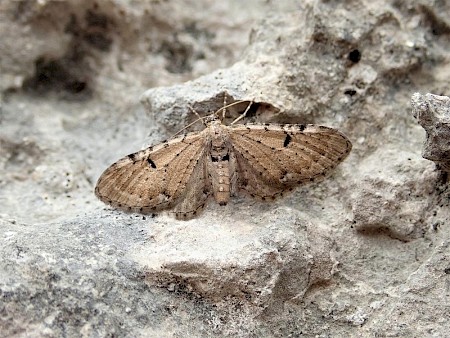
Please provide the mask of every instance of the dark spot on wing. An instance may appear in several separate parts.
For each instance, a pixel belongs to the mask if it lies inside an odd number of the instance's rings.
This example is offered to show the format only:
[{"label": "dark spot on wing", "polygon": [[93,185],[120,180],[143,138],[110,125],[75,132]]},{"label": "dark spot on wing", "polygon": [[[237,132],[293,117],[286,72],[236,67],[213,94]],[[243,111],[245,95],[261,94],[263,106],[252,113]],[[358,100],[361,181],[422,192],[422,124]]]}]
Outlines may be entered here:
[{"label": "dark spot on wing", "polygon": [[292,139],[290,135],[288,134],[286,134],[286,137],[284,141],[283,146],[286,147],[288,146]]},{"label": "dark spot on wing", "polygon": [[212,163],[213,162],[218,162],[219,160],[222,161],[229,161],[229,155],[227,152],[227,154],[220,158],[221,157],[215,156],[211,156]]},{"label": "dark spot on wing", "polygon": [[151,167],[155,169],[157,168],[155,163],[152,161],[150,157],[149,158],[148,156],[147,161]]}]

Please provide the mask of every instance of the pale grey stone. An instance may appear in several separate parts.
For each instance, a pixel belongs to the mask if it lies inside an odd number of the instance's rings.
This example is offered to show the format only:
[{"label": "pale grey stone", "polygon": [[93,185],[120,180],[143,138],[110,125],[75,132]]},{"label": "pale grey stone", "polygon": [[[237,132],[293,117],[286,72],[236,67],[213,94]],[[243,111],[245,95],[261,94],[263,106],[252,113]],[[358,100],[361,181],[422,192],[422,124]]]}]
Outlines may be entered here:
[{"label": "pale grey stone", "polygon": [[[127,337],[305,337],[446,336],[449,331],[449,193],[444,174],[421,156],[425,132],[412,117],[410,99],[413,92],[445,94],[449,93],[449,3],[444,1],[383,1],[353,0],[345,3],[324,1],[224,2],[196,1],[102,2],[74,1],[11,1],[0,4],[0,267],[0,331],[4,336],[27,337]],[[222,106],[224,91],[231,99],[251,99],[268,104],[251,115],[248,121],[325,124],[345,132],[354,145],[351,155],[328,180],[303,188],[272,205],[241,199],[226,207],[210,206],[198,220],[179,222],[160,215],[154,218],[120,213],[104,206],[94,197],[93,188],[100,173],[114,161],[146,144],[163,141],[196,118],[187,108],[187,103],[202,111]]]},{"label": "pale grey stone", "polygon": [[422,95],[416,92],[412,97],[411,102],[413,109],[413,114],[417,121],[425,130],[427,134],[422,155],[423,157],[436,163],[441,168],[446,171],[450,171],[450,112],[450,98],[446,96],[441,96],[430,94]]}]

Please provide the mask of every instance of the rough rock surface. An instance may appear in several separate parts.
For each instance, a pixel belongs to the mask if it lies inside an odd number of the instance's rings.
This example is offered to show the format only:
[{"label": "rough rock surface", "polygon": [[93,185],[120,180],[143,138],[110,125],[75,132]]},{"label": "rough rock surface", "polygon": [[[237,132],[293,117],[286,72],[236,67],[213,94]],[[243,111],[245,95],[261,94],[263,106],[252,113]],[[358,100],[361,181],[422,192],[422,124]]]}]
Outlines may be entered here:
[{"label": "rough rock surface", "polygon": [[450,168],[450,98],[446,96],[441,96],[430,94],[424,96],[419,93],[415,93],[412,97],[411,102],[413,109],[413,114],[419,123],[425,130],[427,134],[422,156],[425,158],[434,162],[442,169],[448,172]]},{"label": "rough rock surface", "polygon": [[[445,336],[450,332],[450,219],[447,177],[434,163],[421,157],[425,133],[414,119],[409,101],[413,92],[449,94],[450,3],[436,0],[392,1],[351,0],[346,2],[312,1],[152,1],[3,1],[0,6],[0,331],[3,336],[26,337],[92,336],[169,337],[230,336],[234,337]],[[235,199],[225,208],[212,203],[200,217],[183,223],[164,215],[148,216],[125,214],[101,205],[92,192],[97,178],[109,164],[147,144],[165,140],[196,118],[188,109],[188,103],[203,114],[222,106],[224,93],[229,101],[243,99],[258,102],[247,121],[322,124],[342,130],[353,142],[353,152],[328,180],[301,188],[285,198],[268,204],[246,199]]]}]

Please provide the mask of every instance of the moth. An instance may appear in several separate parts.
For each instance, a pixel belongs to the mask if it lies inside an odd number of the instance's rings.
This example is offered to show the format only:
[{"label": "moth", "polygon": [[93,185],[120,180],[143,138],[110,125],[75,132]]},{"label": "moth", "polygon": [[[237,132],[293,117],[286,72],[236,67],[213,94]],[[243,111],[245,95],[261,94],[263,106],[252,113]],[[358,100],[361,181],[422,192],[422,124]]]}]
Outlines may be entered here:
[{"label": "moth", "polygon": [[298,186],[326,175],[348,156],[352,146],[348,138],[336,129],[312,124],[236,124],[224,125],[219,117],[219,112],[230,106],[227,105],[205,119],[205,129],[198,132],[191,132],[126,156],[107,168],[100,177],[95,188],[95,194],[103,202],[121,210],[146,214],[169,210],[177,219],[188,220],[198,215],[205,206],[209,198],[213,198],[219,205],[226,205],[232,196],[243,194],[251,196],[264,201],[273,200]]}]

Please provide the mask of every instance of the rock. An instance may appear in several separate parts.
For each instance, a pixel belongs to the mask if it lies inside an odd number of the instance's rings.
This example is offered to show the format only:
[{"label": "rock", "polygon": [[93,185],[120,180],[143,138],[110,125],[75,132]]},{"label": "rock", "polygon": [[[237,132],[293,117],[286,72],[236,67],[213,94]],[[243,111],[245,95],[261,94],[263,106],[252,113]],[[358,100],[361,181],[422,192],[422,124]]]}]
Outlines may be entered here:
[{"label": "rock", "polygon": [[[414,153],[403,151],[389,147],[385,147],[376,151],[361,162],[358,168],[359,174],[354,176],[358,177],[353,183],[352,194],[348,201],[352,212],[352,221],[356,229],[363,232],[385,232],[391,237],[406,241],[422,237],[427,231],[429,226],[425,221],[428,216],[430,205],[429,196],[433,194],[439,184],[439,177],[432,164],[417,158]],[[384,168],[374,171],[377,162],[385,163]]]},{"label": "rock", "polygon": [[[245,337],[352,336],[445,336],[450,331],[448,297],[449,192],[445,175],[420,156],[425,132],[411,117],[409,99],[414,92],[449,93],[448,3],[434,0],[383,2],[354,0],[344,3],[317,1],[235,2],[178,1],[128,2],[70,0],[63,2],[47,1],[5,2],[0,9],[0,75],[0,332],[5,336],[93,336]],[[147,144],[162,142],[197,118],[188,105],[202,115],[221,107],[225,101],[255,100],[255,107],[244,122],[315,123],[334,127],[347,134],[354,146],[351,154],[327,180],[302,187],[272,204],[237,198],[224,207],[211,203],[201,217],[183,223],[163,215],[134,215],[111,210],[96,199],[93,192],[96,180],[107,165]],[[437,129],[440,97],[414,95],[415,114],[438,137],[429,154],[445,165],[443,138]],[[239,114],[244,105],[229,109],[226,122]]]},{"label": "rock", "polygon": [[412,96],[411,103],[413,110],[413,114],[421,126],[425,129],[427,136],[422,155],[423,157],[436,163],[441,168],[446,171],[450,171],[450,148],[448,140],[450,139],[450,98],[446,96],[441,96],[430,94],[423,95],[416,93]]},{"label": "rock", "polygon": [[[255,214],[237,221],[230,218],[226,219],[190,221],[171,227],[172,220],[161,220],[152,228],[152,245],[138,246],[132,255],[135,261],[142,265],[150,282],[172,290],[181,290],[191,292],[219,304],[225,299],[245,300],[250,305],[263,309],[271,302],[282,302],[296,298],[301,299],[311,285],[326,282],[331,278],[333,267],[336,263],[331,256],[332,240],[323,228],[306,220],[292,210],[280,210],[255,218]],[[268,226],[262,227],[257,224],[263,221]]]}]

